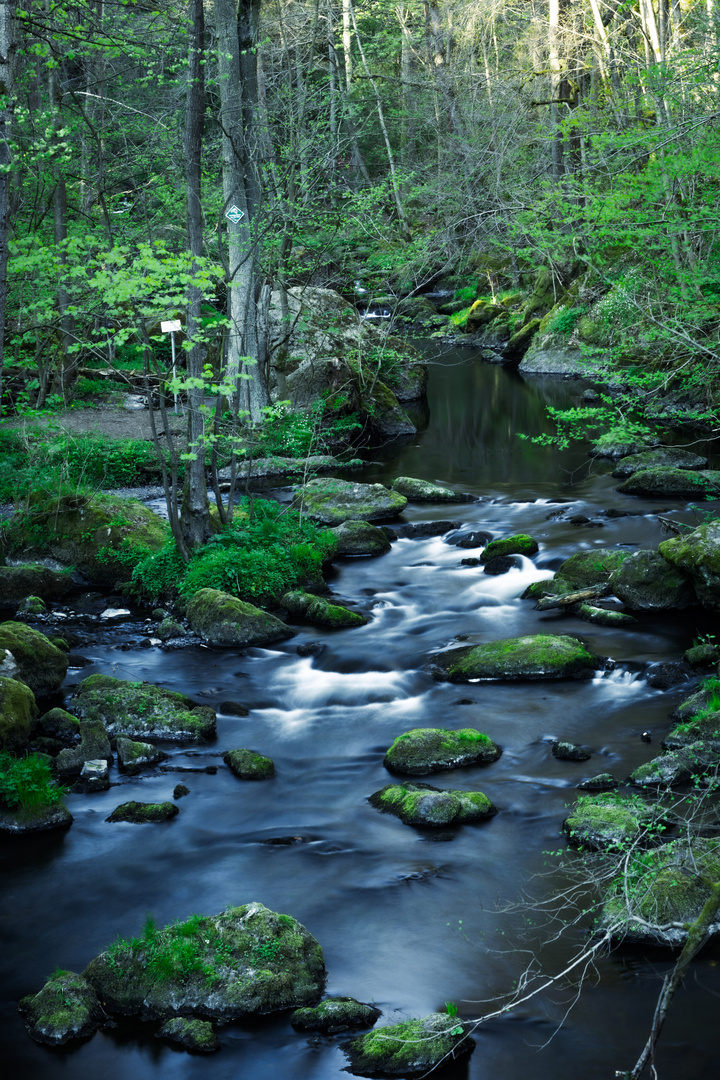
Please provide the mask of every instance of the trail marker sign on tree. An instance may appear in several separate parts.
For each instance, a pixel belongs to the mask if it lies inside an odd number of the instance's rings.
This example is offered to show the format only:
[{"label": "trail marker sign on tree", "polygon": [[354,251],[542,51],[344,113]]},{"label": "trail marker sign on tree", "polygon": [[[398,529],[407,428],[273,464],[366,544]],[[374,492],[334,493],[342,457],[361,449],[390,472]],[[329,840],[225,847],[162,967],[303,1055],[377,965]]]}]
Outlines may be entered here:
[{"label": "trail marker sign on tree", "polygon": [[244,211],[234,204],[226,211],[225,215],[230,221],[236,224],[244,217]]}]

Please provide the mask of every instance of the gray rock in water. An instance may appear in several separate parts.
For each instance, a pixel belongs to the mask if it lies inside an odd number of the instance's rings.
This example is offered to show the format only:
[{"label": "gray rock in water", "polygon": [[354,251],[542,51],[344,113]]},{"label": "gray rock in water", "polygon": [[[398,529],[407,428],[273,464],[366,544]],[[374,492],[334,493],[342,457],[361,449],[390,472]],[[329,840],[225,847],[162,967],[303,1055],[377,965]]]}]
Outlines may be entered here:
[{"label": "gray rock in water", "polygon": [[112,822],[125,822],[138,824],[151,823],[156,823],[170,820],[178,814],[179,810],[172,802],[148,803],[132,801],[118,805],[105,821]]},{"label": "gray rock in water", "polygon": [[324,1000],[316,1007],[307,1007],[296,1010],[291,1017],[292,1026],[297,1030],[306,1031],[317,1031],[324,1035],[328,1035],[360,1027],[372,1027],[382,1014],[380,1010],[371,1005],[359,1002],[352,998],[332,997]]},{"label": "gray rock in water", "polygon": [[350,1041],[343,1048],[350,1061],[349,1071],[358,1076],[381,1076],[410,1078],[426,1076],[448,1059],[455,1061],[474,1051],[475,1044],[469,1033],[471,1028],[456,1016],[435,1013],[420,1019],[412,1019],[375,1030]]},{"label": "gray rock in water", "polygon": [[330,530],[335,538],[337,546],[335,554],[343,556],[372,556],[384,554],[391,549],[391,543],[384,531],[366,521],[354,520],[348,520]]},{"label": "gray rock in water", "polygon": [[211,1024],[207,1021],[182,1017],[175,1017],[165,1022],[157,1032],[156,1037],[164,1039],[188,1050],[200,1053],[211,1053],[220,1050],[220,1042]]},{"label": "gray rock in water", "polygon": [[63,1045],[72,1039],[86,1037],[94,1033],[107,1017],[93,988],[83,976],[69,971],[63,971],[54,974],[37,994],[24,997],[19,1004],[19,1009],[23,1016],[28,1033],[36,1042],[53,1046]]},{"label": "gray rock in water", "polygon": [[696,776],[702,776],[716,769],[720,764],[720,744],[696,741],[676,750],[670,751],[635,769],[630,776],[630,782],[637,787],[671,787],[684,783]]},{"label": "gray rock in water", "polygon": [[563,823],[563,830],[572,845],[590,851],[622,851],[634,846],[653,846],[661,842],[669,824],[658,807],[648,805],[637,795],[620,796],[607,791],[605,794],[579,796],[574,807]]},{"label": "gray rock in water", "polygon": [[119,765],[122,770],[132,775],[137,774],[145,768],[154,766],[167,758],[167,754],[160,750],[151,743],[133,740],[123,737],[118,737],[116,741],[116,749]]},{"label": "gray rock in water", "polygon": [[659,553],[679,572],[692,580],[696,595],[704,607],[714,610],[720,610],[720,522],[714,521],[698,527],[688,534],[664,541],[659,546]]},{"label": "gray rock in water", "polygon": [[356,520],[374,521],[394,518],[404,510],[408,502],[405,497],[379,484],[363,484],[330,478],[316,478],[297,490],[293,505],[314,520],[326,525],[338,525],[345,521]]},{"label": "gray rock in water", "polygon": [[624,494],[640,496],[651,496],[686,497],[702,499],[714,499],[720,495],[720,471],[710,470],[690,471],[685,469],[656,467],[640,470],[634,473],[618,486],[617,490]]},{"label": "gray rock in water", "polygon": [[566,635],[552,635],[540,634],[502,640],[447,651],[433,656],[435,667],[451,681],[492,680],[504,681],[577,678],[589,678],[602,662],[599,657],[591,653],[579,639]]},{"label": "gray rock in water", "polygon": [[338,604],[334,604],[325,598],[313,595],[300,590],[293,590],[283,595],[280,602],[291,616],[305,621],[317,626],[336,629],[358,627],[364,625],[369,621],[364,615]]},{"label": "gray rock in water", "polygon": [[396,478],[392,483],[392,490],[405,497],[409,501],[454,503],[473,502],[475,498],[470,494],[454,491],[428,481],[404,476]]},{"label": "gray rock in water", "polygon": [[578,789],[593,792],[602,792],[614,790],[620,786],[620,782],[610,773],[602,773],[583,781],[577,785]]},{"label": "gray rock in water", "polygon": [[628,555],[617,569],[612,572],[609,581],[612,592],[631,610],[657,610],[682,609],[697,605],[698,601],[692,582],[687,575],[673,566],[658,550],[640,550]]},{"label": "gray rock in water", "polygon": [[74,708],[81,717],[103,724],[109,735],[141,739],[162,738],[180,741],[204,741],[215,735],[216,713],[208,706],[199,706],[186,696],[154,685],[127,681],[103,675],[91,675],[79,684],[74,700]]},{"label": "gray rock in water", "polygon": [[223,760],[238,778],[246,780],[264,780],[271,779],[275,774],[275,768],[273,760],[248,749],[235,749],[225,753]]},{"label": "gray rock in water", "polygon": [[80,776],[85,763],[89,761],[112,761],[112,751],[108,734],[101,720],[97,719],[80,720],[79,726],[80,734],[80,744],[61,750],[57,757],[56,763],[59,776],[65,780]]},{"label": "gray rock in water", "polygon": [[107,761],[102,758],[99,759],[90,759],[83,762],[79,778],[75,786],[75,790],[80,790],[88,793],[106,790],[110,787],[109,771]]},{"label": "gray rock in water", "polygon": [[612,474],[616,478],[625,478],[642,469],[659,467],[692,470],[706,469],[708,462],[707,458],[676,447],[665,447],[629,455],[620,459]]},{"label": "gray rock in water", "polygon": [[591,759],[592,753],[587,747],[569,742],[565,741],[555,741],[552,746],[552,755],[559,760],[574,761],[585,761]]},{"label": "gray rock in water", "polygon": [[492,802],[481,792],[457,790],[441,790],[424,783],[407,781],[401,785],[388,785],[371,795],[368,800],[377,810],[397,816],[405,825],[432,827],[439,827],[474,822],[493,815],[498,812]]},{"label": "gray rock in water", "polygon": [[397,737],[385,755],[384,764],[391,772],[413,776],[422,775],[496,761],[502,752],[489,736],[472,728],[452,729],[438,728],[420,728],[410,730]]},{"label": "gray rock in water", "polygon": [[266,612],[219,590],[204,588],[194,594],[187,605],[187,619],[192,629],[210,645],[226,647],[242,647],[267,644],[293,636],[294,632],[280,620]]}]

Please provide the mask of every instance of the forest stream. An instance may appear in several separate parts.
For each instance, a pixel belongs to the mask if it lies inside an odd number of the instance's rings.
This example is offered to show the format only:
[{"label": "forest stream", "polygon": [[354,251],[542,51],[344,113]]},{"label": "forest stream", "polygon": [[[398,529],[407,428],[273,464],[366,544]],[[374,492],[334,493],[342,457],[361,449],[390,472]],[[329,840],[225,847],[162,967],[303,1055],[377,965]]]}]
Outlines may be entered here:
[{"label": "forest stream", "polygon": [[[476,502],[451,506],[410,503],[401,521],[453,520],[459,528],[431,539],[398,539],[384,557],[340,559],[328,579],[332,592],[371,617],[367,626],[338,632],[298,626],[296,636],[276,647],[233,650],[139,646],[148,631],[144,612],[95,618],[106,605],[103,597],[71,598],[54,625],[78,632],[89,666],[70,670],[63,689],[67,702],[80,679],[97,672],[160,684],[218,710],[217,740],[206,746],[167,745],[168,761],[136,778],[112,772],[113,786],[106,792],[68,797],[75,824],[66,832],[2,838],[2,1073],[11,1080],[200,1080],[340,1080],[348,1063],[337,1038],[295,1033],[286,1013],[218,1028],[222,1051],[206,1058],[174,1049],[154,1037],[155,1025],[127,1021],[58,1050],[36,1045],[26,1034],[16,1001],[38,990],[56,967],[78,971],[118,936],[137,935],[150,912],[159,925],[255,900],[299,919],[323,946],[330,993],[377,1004],[383,1025],[456,1005],[462,1017],[480,1016],[515,986],[533,955],[549,975],[559,971],[583,938],[582,926],[557,941],[529,900],[543,901],[559,890],[558,852],[567,848],[560,827],[581,780],[607,770],[620,779],[656,754],[673,706],[689,692],[689,684],[664,691],[649,687],[645,677],[650,665],[679,658],[698,635],[714,632],[714,618],[703,610],[641,615],[630,629],[593,626],[560,611],[539,612],[520,594],[581,547],[654,547],[667,536],[657,515],[695,522],[685,502],[620,495],[608,461],[588,458],[586,446],[562,452],[517,438],[546,430],[545,407],[580,401],[584,383],[547,378],[524,381],[500,367],[480,363],[477,352],[437,348],[431,364],[427,425],[411,443],[378,451],[356,479],[389,484],[398,474],[436,481],[479,497]],[[669,953],[638,947],[620,949],[599,961],[576,1000],[573,987],[557,988],[475,1031],[476,1052],[450,1071],[453,1080],[602,1080],[631,1067],[646,1039],[662,974],[672,961]],[[412,727],[476,727],[503,747],[499,761],[462,770],[462,787],[485,792],[499,812],[481,823],[438,832],[417,830],[371,807],[367,797],[391,781],[382,757],[396,736]],[[578,634],[613,663],[587,681],[458,685],[433,679],[430,655],[463,634],[469,643],[541,632]],[[720,990],[720,945],[704,951],[672,1008],[657,1058],[662,1080],[711,1080],[720,1062],[714,1036]],[[539,540],[540,554],[494,577],[460,560],[480,554],[448,541],[480,529],[497,537],[523,532]],[[172,822],[148,825],[105,822],[114,807],[126,800],[165,801],[180,781],[190,789]],[[274,758],[277,777],[266,783],[243,783],[223,765],[223,751],[245,746]],[[550,752],[556,738],[586,744],[594,753],[588,762],[557,761]],[[241,702],[250,712],[245,718],[222,712],[223,701]],[[458,786],[458,774],[440,773],[430,779],[440,787]]]}]

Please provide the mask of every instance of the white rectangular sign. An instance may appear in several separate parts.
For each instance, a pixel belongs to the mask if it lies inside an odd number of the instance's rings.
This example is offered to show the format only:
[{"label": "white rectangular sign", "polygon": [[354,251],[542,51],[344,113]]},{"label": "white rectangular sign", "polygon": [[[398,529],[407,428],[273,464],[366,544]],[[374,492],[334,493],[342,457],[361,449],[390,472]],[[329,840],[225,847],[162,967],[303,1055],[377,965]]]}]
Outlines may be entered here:
[{"label": "white rectangular sign", "polygon": [[182,328],[180,320],[161,321],[161,331],[164,333],[180,332]]}]

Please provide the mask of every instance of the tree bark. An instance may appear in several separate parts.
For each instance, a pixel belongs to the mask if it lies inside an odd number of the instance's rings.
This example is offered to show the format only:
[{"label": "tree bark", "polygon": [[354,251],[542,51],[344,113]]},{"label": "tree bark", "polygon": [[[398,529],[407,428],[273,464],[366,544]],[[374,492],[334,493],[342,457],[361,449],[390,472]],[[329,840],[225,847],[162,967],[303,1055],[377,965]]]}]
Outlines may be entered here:
[{"label": "tree bark", "polygon": [[0,415],[2,415],[2,402],[5,323],[7,295],[7,274],[10,200],[9,195],[11,159],[9,145],[11,131],[13,90],[14,86],[14,55],[15,49],[14,32],[15,0],[0,0]]}]

